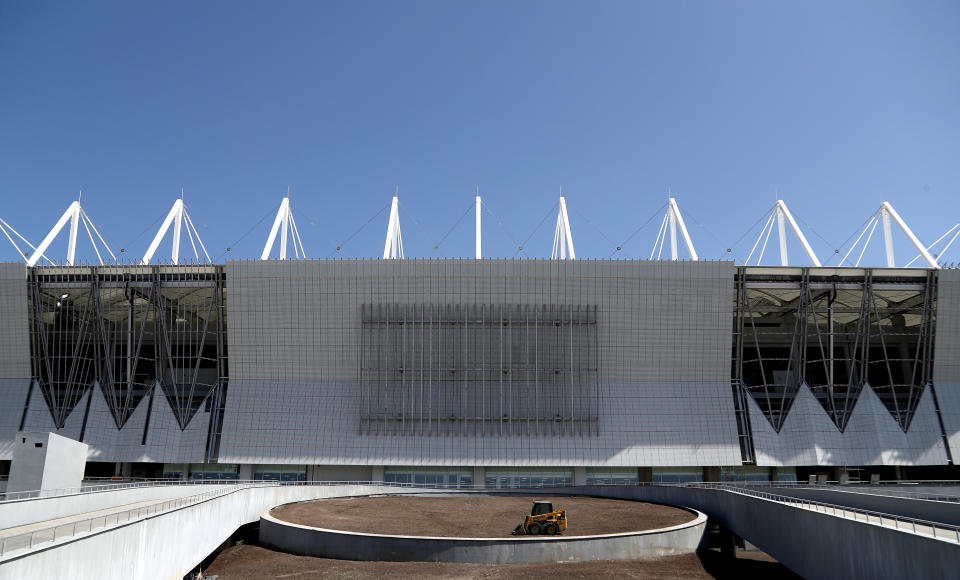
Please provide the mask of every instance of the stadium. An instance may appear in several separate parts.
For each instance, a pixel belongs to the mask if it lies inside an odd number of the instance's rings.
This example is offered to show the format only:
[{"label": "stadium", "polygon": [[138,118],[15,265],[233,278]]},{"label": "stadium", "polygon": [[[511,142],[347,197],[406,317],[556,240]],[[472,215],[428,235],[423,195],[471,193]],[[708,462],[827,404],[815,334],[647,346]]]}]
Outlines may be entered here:
[{"label": "stadium", "polygon": [[[17,432],[53,432],[89,445],[87,476],[302,481],[378,481],[495,488],[540,485],[717,481],[956,479],[953,445],[960,445],[960,273],[941,266],[888,203],[882,204],[840,266],[822,267],[783,201],[774,206],[751,254],[759,264],[774,229],[781,247],[778,266],[699,260],[676,203],[670,199],[650,260],[576,259],[565,202],[559,201],[552,259],[482,259],[478,196],[476,256],[470,259],[405,259],[394,197],[382,259],[306,259],[288,199],[280,206],[261,259],[185,265],[179,251],[190,247],[199,262],[210,260],[182,201],[177,200],[142,260],[119,264],[77,201],[37,247],[0,222],[24,260],[0,264],[0,474],[8,471]],[[884,267],[861,267],[862,252],[880,225],[888,260]],[[920,260],[896,266],[891,228],[900,228]],[[95,266],[75,264],[76,244],[86,234],[100,258]],[[786,239],[792,233],[806,251],[810,265],[788,265]],[[70,239],[65,263],[47,259],[51,244],[62,233]],[[173,249],[169,263],[153,259],[161,240],[170,235]]]}]

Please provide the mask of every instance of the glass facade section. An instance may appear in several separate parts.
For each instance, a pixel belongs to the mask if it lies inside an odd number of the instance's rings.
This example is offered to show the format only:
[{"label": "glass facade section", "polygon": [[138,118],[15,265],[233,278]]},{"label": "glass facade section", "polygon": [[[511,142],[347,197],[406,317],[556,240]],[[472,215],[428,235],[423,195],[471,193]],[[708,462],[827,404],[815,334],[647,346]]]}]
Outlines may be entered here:
[{"label": "glass facade section", "polygon": [[766,467],[748,466],[737,466],[733,467],[721,467],[721,481],[726,482],[770,482],[770,468]]},{"label": "glass facade section", "polygon": [[669,468],[653,468],[653,483],[680,483],[703,482],[703,469],[698,467],[682,468],[684,467],[673,467]]},{"label": "glass facade section", "polygon": [[190,478],[196,480],[235,480],[239,479],[239,466],[236,464],[190,464]]},{"label": "glass facade section", "polygon": [[596,468],[588,467],[586,470],[586,485],[634,485],[639,483],[638,472],[636,468]]},{"label": "glass facade section", "polygon": [[546,487],[573,485],[574,475],[572,468],[487,468],[485,472],[485,487],[490,488]]},{"label": "glass facade section", "polygon": [[451,468],[407,467],[400,466],[396,467],[385,467],[384,472],[384,481],[388,483],[396,483],[438,486],[454,488],[469,488],[473,486],[473,473],[472,468]]},{"label": "glass facade section", "polygon": [[258,465],[255,467],[254,480],[275,481],[291,482],[300,481],[306,481],[306,472],[307,470],[305,465]]},{"label": "glass facade section", "polygon": [[182,478],[185,472],[187,472],[188,468],[187,464],[179,463],[165,463],[163,467],[163,478]]}]

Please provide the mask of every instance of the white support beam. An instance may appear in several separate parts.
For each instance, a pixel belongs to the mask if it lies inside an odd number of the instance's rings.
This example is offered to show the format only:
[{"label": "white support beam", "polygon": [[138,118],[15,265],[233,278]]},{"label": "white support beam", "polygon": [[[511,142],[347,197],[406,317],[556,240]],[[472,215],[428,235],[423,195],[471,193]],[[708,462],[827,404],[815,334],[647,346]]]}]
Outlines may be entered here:
[{"label": "white support beam", "polygon": [[404,259],[401,230],[399,222],[398,205],[399,205],[398,196],[395,195],[392,200],[387,233],[384,248],[383,259]]},{"label": "white support beam", "polygon": [[656,255],[659,260],[668,234],[670,239],[670,260],[679,260],[679,250],[677,233],[678,229],[687,251],[692,261],[697,261],[698,257],[675,198],[671,197],[668,201],[667,208],[655,241],[654,248],[651,253],[650,260]]},{"label": "white support beam", "polygon": [[[171,252],[171,260],[174,265],[179,264],[180,258],[181,235],[185,229],[197,260],[201,261],[194,242],[194,237],[201,247],[208,263],[212,262],[193,224],[182,198],[177,198],[161,225],[141,261],[140,265],[149,265],[159,245],[172,225],[173,225]],[[183,227],[186,220],[186,228]]]},{"label": "white support beam", "polygon": [[[804,234],[800,229],[790,211],[782,200],[777,200],[777,206],[779,215],[785,218],[795,236],[796,236],[808,258],[814,266],[821,267],[821,263],[812,248]],[[784,255],[786,254],[785,245],[785,241],[781,241],[782,246]],[[785,238],[785,234],[782,225],[780,235]]]},{"label": "white support beam", "polygon": [[[927,247],[928,253],[932,250],[942,241],[952,234],[953,235],[946,244],[935,253],[930,254],[932,258],[939,259],[945,254],[960,235],[960,221],[950,228],[936,240]],[[905,265],[905,267],[909,267],[915,262],[922,257],[919,253],[912,260]]]},{"label": "white support beam", "polygon": [[[891,204],[885,201],[881,206],[884,216],[888,216],[894,220],[901,230],[907,237],[910,242],[931,268],[940,269],[936,261],[905,222],[896,211]],[[894,266],[892,262],[892,240],[888,244],[888,262],[891,268]],[[885,220],[885,234],[888,234],[889,228]]]},{"label": "white support beam", "polygon": [[759,236],[745,262],[748,266],[758,245],[763,241],[756,264],[760,266],[768,242],[775,226],[778,233],[780,260],[780,266],[789,266],[789,259],[787,241],[787,225],[800,243],[806,255],[813,266],[818,267],[822,265],[802,231],[783,200],[777,200],[762,229]]},{"label": "white support beam", "polygon": [[[22,250],[13,237],[11,233],[28,246],[31,250],[35,252],[37,248],[34,246],[12,226],[1,218],[0,219],[0,230],[15,248],[20,256],[26,263],[30,258],[26,252]],[[54,263],[45,256],[40,256],[49,263],[52,264]]]},{"label": "white support beam", "polygon": [[885,249],[886,262],[887,267],[891,268],[895,267],[895,260],[892,233],[890,214],[882,204],[880,211],[883,227],[883,233]]},{"label": "white support beam", "polygon": [[863,243],[855,266],[859,266],[876,229],[878,225],[882,225],[882,233],[884,240],[884,251],[886,266],[891,268],[896,267],[892,225],[896,224],[919,254],[919,255],[903,267],[908,267],[921,257],[930,268],[939,269],[939,266],[934,258],[892,206],[886,200],[870,218],[859,235],[841,261],[841,266],[858,246],[866,234],[866,239]]},{"label": "white support beam", "polygon": [[477,260],[481,259],[482,254],[481,247],[481,221],[482,203],[481,198],[478,194],[475,199],[475,257]]},{"label": "white support beam", "polygon": [[288,197],[284,197],[272,226],[266,243],[261,256],[261,260],[268,260],[279,232],[280,239],[279,259],[284,260],[288,258],[288,237],[292,243],[295,257],[299,258],[303,256],[303,250],[290,202]]},{"label": "white support beam", "polygon": [[564,197],[560,195],[559,202],[559,207],[552,252],[551,253],[551,259],[569,259],[576,259],[575,251]]},{"label": "white support beam", "polygon": [[70,223],[66,261],[66,265],[75,265],[77,238],[80,224],[82,223],[101,265],[104,263],[97,242],[90,231],[95,231],[103,246],[116,261],[115,256],[82,208],[79,201],[73,201],[46,236],[39,246],[35,248],[33,253],[27,261],[27,266],[34,267],[41,257],[50,261],[45,255],[51,244],[61,232],[68,222]]}]

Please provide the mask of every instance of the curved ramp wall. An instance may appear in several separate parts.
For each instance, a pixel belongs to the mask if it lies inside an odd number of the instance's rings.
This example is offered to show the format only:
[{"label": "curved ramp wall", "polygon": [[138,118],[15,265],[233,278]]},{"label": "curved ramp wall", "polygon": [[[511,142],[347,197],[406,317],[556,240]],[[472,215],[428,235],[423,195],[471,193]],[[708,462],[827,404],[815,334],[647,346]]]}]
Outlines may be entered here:
[{"label": "curved ramp wall", "polygon": [[569,536],[506,538],[477,538],[386,535],[352,532],[312,527],[287,522],[271,516],[268,509],[261,516],[259,537],[261,543],[279,550],[301,555],[352,560],[377,561],[415,561],[496,564],[570,561],[639,559],[695,552],[703,536],[707,518],[703,513],[691,510],[696,515],[691,521],[671,527],[633,532],[588,536]]}]

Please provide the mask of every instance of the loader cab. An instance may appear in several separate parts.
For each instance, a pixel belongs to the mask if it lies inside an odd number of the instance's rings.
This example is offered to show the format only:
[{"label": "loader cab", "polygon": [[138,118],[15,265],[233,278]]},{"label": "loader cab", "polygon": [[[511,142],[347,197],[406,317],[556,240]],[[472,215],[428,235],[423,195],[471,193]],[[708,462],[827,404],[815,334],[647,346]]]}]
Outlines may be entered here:
[{"label": "loader cab", "polygon": [[534,501],[532,508],[531,515],[534,516],[550,513],[554,511],[552,502],[546,501]]}]

